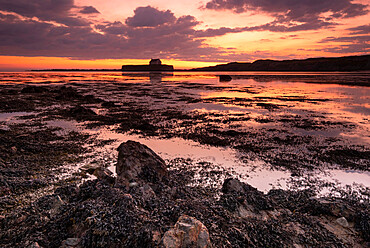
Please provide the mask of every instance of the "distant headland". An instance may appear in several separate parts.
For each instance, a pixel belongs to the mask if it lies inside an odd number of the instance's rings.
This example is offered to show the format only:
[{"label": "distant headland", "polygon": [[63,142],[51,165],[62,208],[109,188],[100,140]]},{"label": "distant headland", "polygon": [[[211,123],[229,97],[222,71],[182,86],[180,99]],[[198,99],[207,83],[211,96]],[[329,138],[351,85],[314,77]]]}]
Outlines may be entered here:
[{"label": "distant headland", "polygon": [[360,56],[337,57],[329,58],[312,58],[300,60],[284,60],[280,61],[276,60],[257,60],[251,63],[244,63],[234,62],[226,64],[222,64],[214,66],[199,68],[191,69],[191,71],[324,71],[363,71],[370,70],[370,55],[364,55]]},{"label": "distant headland", "polygon": [[370,55],[362,55],[358,56],[336,57],[311,58],[298,60],[297,59],[293,60],[257,60],[251,63],[235,62],[213,66],[199,68],[195,68],[187,70],[180,69],[176,69],[171,65],[162,64],[161,59],[151,59],[148,65],[123,65],[121,69],[53,69],[31,70],[29,71],[52,71],[56,72],[61,71],[69,71],[73,72],[77,71],[86,72],[98,72],[121,71],[125,72],[144,71],[217,71],[320,71],[324,72],[337,71],[370,71]]}]

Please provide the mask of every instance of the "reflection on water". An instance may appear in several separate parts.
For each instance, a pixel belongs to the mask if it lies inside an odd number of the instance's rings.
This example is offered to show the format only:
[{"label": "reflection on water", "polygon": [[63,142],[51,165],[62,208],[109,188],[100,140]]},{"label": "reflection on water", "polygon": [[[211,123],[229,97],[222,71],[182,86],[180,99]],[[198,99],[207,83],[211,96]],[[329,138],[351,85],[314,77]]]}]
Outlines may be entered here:
[{"label": "reflection on water", "polygon": [[[235,172],[239,175],[241,180],[266,193],[273,188],[289,189],[288,183],[290,179],[291,173],[286,171],[280,171],[269,168],[265,162],[258,160],[243,162],[238,159],[240,155],[235,150],[228,148],[222,148],[205,145],[201,145],[196,142],[179,138],[164,139],[154,138],[146,138],[139,135],[133,135],[118,133],[111,127],[106,127],[91,129],[87,129],[81,124],[74,121],[56,120],[47,122],[48,126],[53,127],[60,127],[67,131],[82,131],[90,134],[101,140],[113,140],[115,141],[103,147],[94,147],[89,157],[75,167],[69,167],[70,170],[75,171],[79,168],[88,164],[97,163],[108,167],[115,174],[115,169],[116,159],[118,155],[117,148],[121,143],[130,140],[134,140],[146,145],[166,160],[171,160],[175,158],[179,158],[190,159],[195,162],[209,162],[213,164],[222,166],[228,170]],[[370,187],[370,173],[361,171],[349,170],[330,169],[330,170],[316,172],[319,179],[330,183],[335,182],[337,187],[356,184]],[[321,193],[330,193],[324,189]],[[311,172],[310,175],[315,175],[315,172]]]},{"label": "reflection on water", "polygon": [[7,112],[3,113],[0,113],[0,122],[18,122],[21,120],[17,120],[16,117],[25,116],[35,114],[32,112]]},{"label": "reflection on water", "polygon": [[[368,150],[370,143],[370,72],[354,73],[312,73],[220,72],[214,73],[206,72],[142,73],[110,73],[104,72],[66,73],[26,73],[0,73],[0,85],[18,85],[26,84],[49,85],[69,84],[85,95],[95,95],[106,101],[111,101],[123,109],[129,104],[135,104],[145,109],[153,115],[149,119],[165,130],[168,125],[171,138],[119,133],[116,126],[107,126],[89,130],[83,125],[74,121],[58,120],[49,121],[47,125],[60,127],[66,130],[75,130],[87,132],[102,140],[115,139],[113,143],[100,148],[95,148],[94,154],[101,157],[110,168],[115,163],[116,148],[120,143],[129,139],[138,141],[147,145],[166,159],[178,157],[189,158],[195,161],[208,161],[234,170],[243,175],[243,180],[264,191],[273,187],[286,187],[291,174],[286,170],[272,170],[275,161],[264,159],[263,154],[292,154],[297,156],[292,159],[314,157],[313,149],[327,149],[327,147],[319,148],[330,138],[333,146],[341,144],[358,145]],[[258,157],[252,157],[233,147],[235,140],[223,148],[202,144],[196,140],[183,139],[184,135],[198,129],[202,132],[213,131],[218,134],[224,132],[231,137],[236,133],[243,133],[242,140],[253,149],[263,148]],[[327,175],[323,179],[331,181],[337,180],[343,184],[359,183],[369,187],[370,177],[368,172],[339,170],[327,170]],[[174,116],[173,123],[168,123],[168,116],[160,117],[164,112],[175,109],[181,114],[197,114],[201,119],[184,120],[184,116]],[[0,122],[8,123],[16,117],[31,113],[0,113]],[[100,106],[92,104],[88,106],[101,116],[110,112]],[[219,82],[219,75],[230,75],[233,81]],[[305,142],[289,141],[298,137]]]}]

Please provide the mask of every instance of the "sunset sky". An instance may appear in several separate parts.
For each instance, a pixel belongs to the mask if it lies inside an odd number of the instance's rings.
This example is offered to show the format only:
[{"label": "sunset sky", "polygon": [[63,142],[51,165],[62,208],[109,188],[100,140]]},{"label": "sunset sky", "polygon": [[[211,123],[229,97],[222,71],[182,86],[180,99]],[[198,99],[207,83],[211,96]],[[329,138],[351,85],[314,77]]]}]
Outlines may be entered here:
[{"label": "sunset sky", "polygon": [[234,61],[249,62],[259,59],[287,59],[329,56],[334,57],[352,55],[369,54],[370,27],[369,0],[203,0],[179,0],[175,1],[161,0],[132,0],[0,0],[0,71],[12,71],[30,69],[53,68],[119,68],[123,64],[146,64],[150,58],[161,58],[166,64],[172,64],[177,68],[188,68],[212,65]]}]

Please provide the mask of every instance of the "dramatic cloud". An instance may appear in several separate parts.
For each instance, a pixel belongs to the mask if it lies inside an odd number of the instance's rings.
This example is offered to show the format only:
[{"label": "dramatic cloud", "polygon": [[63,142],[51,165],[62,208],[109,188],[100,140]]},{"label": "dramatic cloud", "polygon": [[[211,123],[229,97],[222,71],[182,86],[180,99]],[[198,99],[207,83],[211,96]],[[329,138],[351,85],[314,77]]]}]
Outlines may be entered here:
[{"label": "dramatic cloud", "polygon": [[54,20],[53,16],[67,15],[69,10],[74,7],[74,0],[60,0],[56,1],[50,0],[35,0],[31,1],[27,0],[13,0],[9,1],[5,0],[6,1],[0,1],[0,9],[3,11],[14,12],[23,16],[32,17],[37,17],[44,20]]},{"label": "dramatic cloud", "polygon": [[220,27],[222,28],[215,29],[209,28],[211,29],[202,30],[198,30],[195,32],[195,36],[198,37],[210,37],[221,36],[230,33],[237,33],[245,31],[247,31],[251,28],[247,27],[241,28],[234,28]]},{"label": "dramatic cloud", "polygon": [[370,24],[366,25],[364,25],[356,27],[351,28],[347,29],[350,31],[354,31],[350,33],[353,34],[370,34]]},{"label": "dramatic cloud", "polygon": [[83,19],[74,16],[71,11],[74,7],[74,0],[31,0],[33,1],[25,0],[13,0],[9,1],[0,1],[0,11],[13,12],[22,16],[31,18],[36,17],[40,20],[47,21],[53,21],[70,26],[85,26],[89,24],[89,22]]},{"label": "dramatic cloud", "polygon": [[270,23],[262,25],[249,27],[239,27],[233,28],[223,27],[215,29],[212,28],[204,30],[200,30],[196,31],[196,37],[211,37],[220,36],[231,33],[237,33],[249,31],[249,32],[254,31],[263,31],[280,32],[284,33],[285,32],[292,32],[321,29],[320,28],[335,26],[334,24],[329,22],[315,21],[310,22],[301,24],[290,25],[280,24],[276,21]]},{"label": "dramatic cloud", "polygon": [[340,54],[347,53],[363,54],[367,54],[370,52],[370,48],[369,44],[360,43],[358,44],[354,43],[356,44],[339,45],[341,46],[329,47],[324,49],[325,52],[336,53]]},{"label": "dramatic cloud", "polygon": [[308,30],[313,30],[334,25],[336,24],[333,20],[340,18],[349,18],[367,14],[368,12],[367,5],[351,3],[353,2],[350,0],[298,0],[212,0],[205,5],[205,9],[224,10],[231,10],[237,13],[248,12],[261,12],[266,13],[275,17],[274,21],[264,25],[254,27],[254,30],[267,30],[275,32],[282,32]]},{"label": "dramatic cloud", "polygon": [[80,13],[85,14],[100,14],[100,13],[97,9],[92,6],[84,6],[80,11]]},{"label": "dramatic cloud", "polygon": [[173,23],[176,19],[174,15],[171,11],[167,10],[168,11],[161,11],[157,9],[150,6],[146,6],[148,7],[140,7],[138,8],[134,11],[135,15],[126,19],[126,24],[133,27],[153,27],[158,26],[162,24],[169,23]]},{"label": "dramatic cloud", "polygon": [[[18,0],[0,1],[0,55],[25,56],[42,56],[65,57],[77,59],[146,59],[152,57],[159,57],[165,59],[171,59],[205,61],[245,61],[262,58],[286,58],[291,55],[282,56],[269,51],[255,51],[248,53],[244,53],[237,49],[216,47],[208,45],[206,38],[241,32],[269,30],[275,32],[287,32],[316,29],[321,27],[335,25],[327,19],[333,14],[326,15],[325,20],[317,14],[305,15],[300,23],[296,17],[294,23],[290,23],[290,12],[297,11],[297,7],[289,12],[271,11],[276,17],[275,21],[260,26],[231,28],[225,27],[217,28],[199,29],[201,23],[192,15],[176,16],[171,10],[162,10],[149,6],[136,8],[132,16],[120,21],[106,21],[102,20],[103,15],[99,15],[99,19],[94,18],[99,12],[94,6],[75,6],[74,0],[38,0],[32,1]],[[329,45],[327,51],[335,53],[342,51],[368,51],[367,36],[349,36],[347,37],[329,37],[321,42]],[[368,30],[368,25],[347,29],[353,34],[362,34]],[[341,16],[349,16],[349,10],[343,10]],[[318,10],[316,12],[312,10],[311,13],[323,13]],[[211,1],[221,3],[226,1]],[[261,7],[261,11],[267,11]],[[264,0],[259,3],[270,1]]]},{"label": "dramatic cloud", "polygon": [[115,22],[102,24],[96,25],[96,28],[102,32],[106,33],[107,34],[118,35],[122,35],[126,33],[127,31],[127,27],[121,22],[117,21]]},{"label": "dramatic cloud", "polygon": [[320,41],[320,43],[335,42],[345,42],[362,43],[369,43],[370,39],[370,35],[367,35],[363,36],[352,36],[334,37],[328,37]]},{"label": "dramatic cloud", "polygon": [[[15,14],[0,14],[0,55],[47,56],[57,56],[83,59],[128,58],[143,59],[155,57],[205,61],[214,60],[225,58],[226,54],[217,48],[207,46],[202,39],[195,37],[195,27],[200,23],[192,16],[185,16],[177,17],[170,11],[161,11],[155,8],[148,6],[136,8],[134,15],[123,22],[107,22],[95,25],[78,26],[72,25],[60,26],[30,18],[22,18]],[[156,22],[152,22],[156,17],[160,17]],[[142,16],[143,10],[147,15]]]},{"label": "dramatic cloud", "polygon": [[320,43],[329,43],[329,44],[338,42],[339,43],[348,43],[335,46],[331,46],[324,49],[324,51],[334,53],[360,53],[362,54],[370,52],[370,35],[366,35],[362,36],[354,36],[332,37],[328,37],[320,41]]},{"label": "dramatic cloud", "polygon": [[46,56],[79,56],[83,51],[87,52],[88,49],[101,49],[104,44],[109,44],[110,42],[107,38],[100,34],[94,32],[90,27],[82,26],[71,26],[69,27],[59,26],[30,19],[27,20],[21,19],[13,15],[0,15],[0,32],[1,36],[0,43],[0,51],[1,55],[11,55]]},{"label": "dramatic cloud", "polygon": [[324,13],[332,13],[327,17],[329,18],[333,17],[338,18],[340,17],[347,18],[366,14],[368,11],[366,5],[360,4],[355,4],[350,0],[329,0],[325,1],[319,0],[298,0],[300,1],[292,0],[212,0],[206,4],[205,8],[218,10],[223,9],[229,9],[238,13],[250,11],[260,11],[273,14],[273,15],[286,18],[289,20],[303,21],[314,16],[319,16]]}]

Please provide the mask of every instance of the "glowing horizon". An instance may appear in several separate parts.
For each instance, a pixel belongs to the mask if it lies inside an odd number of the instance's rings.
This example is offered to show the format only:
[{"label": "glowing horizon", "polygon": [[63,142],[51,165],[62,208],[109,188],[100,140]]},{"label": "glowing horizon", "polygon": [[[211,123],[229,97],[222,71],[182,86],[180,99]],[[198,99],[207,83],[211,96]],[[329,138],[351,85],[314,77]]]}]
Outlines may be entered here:
[{"label": "glowing horizon", "polygon": [[138,2],[122,0],[103,1],[99,0],[61,0],[56,3],[43,0],[29,2],[14,0],[12,4],[0,3],[0,71],[12,71],[36,69],[118,69],[124,64],[147,64],[150,58],[160,58],[164,63],[173,65],[177,69],[185,69],[209,66],[231,62],[250,62],[260,59],[302,59],[314,57],[337,57],[369,54],[370,26],[369,1],[333,0],[312,3],[308,0],[304,0],[293,4],[288,0],[269,0],[261,2],[250,0],[235,1],[227,0],[194,0],[170,2],[162,0],[145,0]]}]

